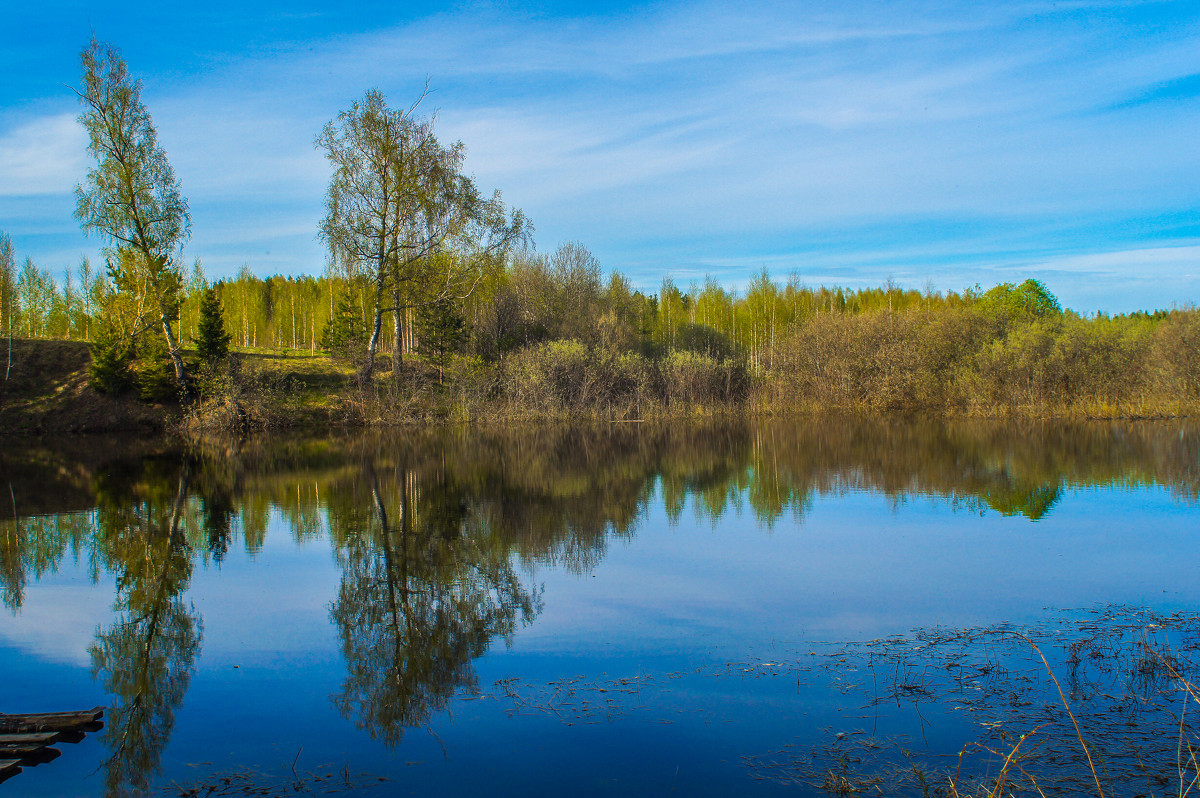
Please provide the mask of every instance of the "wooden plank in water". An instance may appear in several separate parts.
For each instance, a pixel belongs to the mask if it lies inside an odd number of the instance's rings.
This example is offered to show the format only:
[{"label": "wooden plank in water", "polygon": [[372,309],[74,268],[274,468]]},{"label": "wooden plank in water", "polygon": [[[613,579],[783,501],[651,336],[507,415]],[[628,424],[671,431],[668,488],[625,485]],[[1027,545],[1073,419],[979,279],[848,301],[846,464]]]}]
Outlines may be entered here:
[{"label": "wooden plank in water", "polygon": [[17,715],[0,715],[0,733],[6,734],[53,731],[65,731],[96,724],[103,717],[104,707],[96,707],[91,710],[70,712],[41,713]]},{"label": "wooden plank in water", "polygon": [[35,733],[9,734],[0,734],[0,744],[17,743],[36,743],[44,745],[48,745],[59,741],[62,733],[58,732],[37,732]]},{"label": "wooden plank in water", "polygon": [[81,742],[86,736],[86,731],[96,731],[103,728],[103,722],[97,721],[84,728],[67,731],[54,732],[58,737],[56,743],[64,743],[75,744]]},{"label": "wooden plank in water", "polygon": [[89,710],[37,713],[15,714],[6,714],[0,713],[0,723],[9,720],[27,720],[31,722],[88,722],[99,719],[104,715],[105,707],[95,707]]},{"label": "wooden plank in water", "polygon": [[16,775],[22,771],[20,760],[4,759],[0,761],[0,783]]},{"label": "wooden plank in water", "polygon": [[0,758],[18,758],[38,753],[47,747],[45,744],[37,743],[0,743]]},{"label": "wooden plank in water", "polygon": [[18,759],[23,766],[34,766],[54,760],[62,754],[58,749],[53,747],[44,746],[39,748],[34,747],[27,751],[5,751],[0,748],[0,757],[7,759]]}]

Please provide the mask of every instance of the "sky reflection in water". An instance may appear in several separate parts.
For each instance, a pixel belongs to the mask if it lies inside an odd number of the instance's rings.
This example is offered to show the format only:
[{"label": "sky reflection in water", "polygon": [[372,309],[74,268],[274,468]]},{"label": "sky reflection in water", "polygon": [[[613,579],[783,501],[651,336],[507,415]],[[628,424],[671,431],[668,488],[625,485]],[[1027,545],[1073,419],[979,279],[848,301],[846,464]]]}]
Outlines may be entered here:
[{"label": "sky reflection in water", "polygon": [[[107,729],[0,787],[12,795],[130,794],[250,766],[260,785],[285,784],[292,763],[321,777],[337,768],[391,780],[351,779],[357,792],[644,793],[806,792],[796,779],[765,778],[746,761],[789,744],[811,747],[858,722],[848,706],[803,664],[825,643],[886,637],[918,628],[1040,623],[1051,609],[1128,603],[1168,611],[1200,607],[1196,496],[1200,483],[1200,434],[1187,424],[1028,426],[827,420],[797,423],[437,433],[220,444],[179,451],[165,444],[35,446],[0,459],[18,513],[0,522],[0,583],[7,612],[0,618],[0,710],[14,712],[110,706]],[[955,751],[979,730],[944,712],[921,744]]]}]

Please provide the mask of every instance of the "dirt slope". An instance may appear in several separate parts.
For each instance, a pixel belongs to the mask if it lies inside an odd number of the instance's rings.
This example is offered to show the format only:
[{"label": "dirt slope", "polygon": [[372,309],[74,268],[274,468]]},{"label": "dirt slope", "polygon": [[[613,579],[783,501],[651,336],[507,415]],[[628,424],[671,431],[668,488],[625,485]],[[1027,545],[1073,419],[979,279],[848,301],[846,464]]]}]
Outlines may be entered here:
[{"label": "dirt slope", "polygon": [[16,339],[12,341],[11,369],[9,363],[8,338],[0,339],[0,435],[34,435],[89,432],[157,432],[163,430],[172,417],[172,407],[143,404],[134,396],[113,397],[96,392],[87,383],[86,371],[90,356],[87,343],[72,341]]}]

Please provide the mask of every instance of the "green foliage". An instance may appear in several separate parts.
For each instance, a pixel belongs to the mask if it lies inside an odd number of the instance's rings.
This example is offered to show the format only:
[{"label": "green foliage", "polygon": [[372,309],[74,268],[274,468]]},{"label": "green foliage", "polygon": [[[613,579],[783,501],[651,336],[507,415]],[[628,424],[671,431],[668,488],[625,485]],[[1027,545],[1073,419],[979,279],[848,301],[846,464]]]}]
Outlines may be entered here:
[{"label": "green foliage", "polygon": [[334,358],[353,361],[359,357],[365,346],[366,338],[365,329],[350,292],[348,292],[339,299],[335,313],[328,321],[321,335],[320,346]]},{"label": "green foliage", "polygon": [[88,647],[93,674],[111,697],[101,738],[111,753],[104,763],[106,795],[145,794],[171,736],[176,711],[186,695],[203,635],[203,622],[194,606],[183,599],[192,573],[192,548],[187,544],[185,523],[193,527],[199,524],[186,509],[190,474],[185,464],[174,486],[160,475],[149,473],[136,502],[113,501],[107,490],[126,486],[110,485],[102,490],[96,515],[93,551],[98,563],[116,576],[115,614],[109,625],[97,628],[95,639]]},{"label": "green foliage", "polygon": [[130,368],[135,356],[130,339],[112,328],[112,324],[102,324],[97,328],[97,332],[91,346],[91,362],[88,367],[89,384],[98,392],[110,394],[119,394],[131,386],[133,382],[133,375]]},{"label": "green foliage", "polygon": [[165,337],[155,327],[130,336],[112,318],[97,326],[91,346],[91,361],[88,367],[89,384],[100,393],[119,394],[132,387],[136,388],[141,399],[148,402],[162,401],[179,397],[179,390]]},{"label": "green foliage", "polygon": [[17,291],[17,277],[14,251],[11,239],[7,234],[0,233],[0,333],[11,338],[16,330],[17,324],[16,316],[18,312]]},{"label": "green foliage", "polygon": [[1033,319],[1053,317],[1061,314],[1062,310],[1058,301],[1042,282],[1032,279],[1027,279],[1019,285],[1005,283],[995,286],[983,295],[982,302],[985,307],[995,308],[1010,319],[1028,321]]},{"label": "green foliage", "polygon": [[166,340],[162,333],[155,329],[137,336],[135,348],[137,361],[135,382],[141,399],[147,402],[163,401],[179,397],[179,390]]},{"label": "green foliage", "polygon": [[[582,245],[568,242],[546,257],[522,252],[477,273],[478,283],[468,297],[397,298],[401,325],[381,325],[376,345],[396,358],[415,347],[436,370],[409,369],[404,388],[387,388],[379,412],[349,414],[347,418],[427,418],[461,413],[640,414],[644,409],[717,405],[725,395],[769,410],[826,409],[1115,416],[1192,413],[1200,397],[1200,312],[1192,309],[1084,317],[1063,309],[1045,285],[1033,279],[959,293],[903,290],[890,282],[876,289],[808,288],[795,277],[780,285],[761,272],[739,293],[708,279],[683,289],[666,279],[656,295],[639,292],[619,273],[604,278],[598,262]],[[246,347],[327,351],[339,361],[362,362],[378,287],[366,275],[263,279],[244,268],[235,280],[213,286],[225,317],[224,330]],[[56,282],[31,261],[13,282],[11,318],[17,335],[88,336],[95,316],[109,319],[108,342],[140,331],[135,299],[127,289],[140,278],[138,252],[121,247],[109,252],[111,283],[80,270],[78,288]],[[211,301],[196,269],[180,313],[178,303],[166,307],[167,322],[183,319],[200,351],[202,337],[221,326],[214,320],[200,330],[201,305]],[[94,383],[120,391],[129,362],[123,347],[97,346]],[[452,268],[463,252],[433,252],[419,270]],[[331,368],[332,382],[340,385],[344,376]]]},{"label": "green foliage", "polygon": [[706,354],[687,351],[676,351],[667,356],[661,363],[663,397],[668,404],[689,406],[702,405],[739,405],[746,395],[749,387],[749,379],[744,365],[729,358],[715,358]]},{"label": "green foliage", "polygon": [[116,48],[93,39],[81,53],[82,85],[76,92],[84,108],[78,119],[89,137],[88,151],[96,161],[83,183],[76,186],[76,215],[85,233],[97,232],[110,242],[109,272],[116,292],[129,299],[119,307],[134,317],[125,321],[127,328],[140,329],[148,319],[161,326],[179,392],[186,392],[186,372],[172,326],[178,316],[182,278],[175,256],[190,233],[190,216],[177,179],[162,147],[158,144],[156,129],[141,98],[142,84],[133,78]]},{"label": "green foliage", "polygon": [[1021,484],[1003,483],[983,493],[982,497],[988,506],[1006,516],[1022,515],[1034,521],[1043,519],[1058,502],[1062,495],[1061,485]]},{"label": "green foliage", "polygon": [[678,327],[675,333],[675,341],[674,346],[677,351],[691,353],[705,356],[714,360],[724,360],[734,356],[734,346],[726,335],[706,324],[694,324],[685,322]]},{"label": "green foliage", "polygon": [[76,92],[85,108],[78,119],[89,137],[88,151],[96,158],[96,165],[88,172],[85,183],[76,186],[77,215],[85,231],[98,231],[112,239],[118,247],[130,247],[150,258],[168,253],[188,234],[190,223],[187,204],[166,154],[158,143],[156,129],[141,98],[142,84],[130,75],[126,64],[116,47],[93,39],[80,55],[83,72],[82,90]]},{"label": "green foliage", "polygon": [[[361,276],[371,284],[371,328],[378,331],[384,313],[400,314],[409,309],[439,300],[470,295],[483,277],[498,267],[509,252],[526,244],[532,229],[522,212],[505,208],[498,191],[488,198],[479,190],[472,178],[462,173],[465,151],[461,141],[445,146],[435,137],[433,120],[416,117],[416,110],[424,94],[406,110],[392,110],[381,92],[372,90],[323,128],[316,141],[334,168],[326,199],[327,213],[319,231],[335,263],[340,264],[349,279]],[[371,374],[379,336],[372,334],[365,349],[362,374]],[[394,350],[396,366],[404,343],[401,339]]]},{"label": "green foliage", "polygon": [[224,317],[220,301],[214,288],[210,287],[205,289],[199,307],[198,334],[195,342],[198,355],[202,363],[213,367],[228,358],[231,335],[226,331]]},{"label": "green foliage", "polygon": [[331,525],[347,531],[337,553],[344,567],[337,598],[330,606],[330,615],[340,635],[349,675],[332,701],[341,714],[390,747],[399,743],[408,729],[423,726],[461,690],[473,687],[477,679],[471,660],[486,651],[494,638],[508,637],[539,613],[541,606],[536,588],[525,586],[502,538],[469,523],[466,514],[468,494],[464,490],[401,465],[395,473],[412,481],[383,482],[370,464],[357,481],[359,489],[368,488],[360,503],[348,505],[344,491],[330,507]]},{"label": "green foliage", "polygon": [[443,378],[445,368],[451,356],[459,350],[465,337],[465,323],[453,301],[448,299],[442,299],[419,308],[417,316],[418,334],[418,350],[426,357],[428,361],[439,369],[439,381]]}]

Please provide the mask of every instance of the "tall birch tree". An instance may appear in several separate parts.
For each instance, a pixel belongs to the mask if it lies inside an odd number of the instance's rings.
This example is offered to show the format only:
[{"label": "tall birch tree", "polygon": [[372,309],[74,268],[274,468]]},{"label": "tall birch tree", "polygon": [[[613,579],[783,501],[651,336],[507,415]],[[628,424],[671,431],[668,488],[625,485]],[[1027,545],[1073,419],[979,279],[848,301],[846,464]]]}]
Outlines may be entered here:
[{"label": "tall birch tree", "polygon": [[405,320],[409,309],[469,295],[489,269],[497,265],[511,248],[528,242],[531,228],[521,211],[505,209],[498,192],[487,198],[462,170],[465,149],[460,141],[444,147],[434,134],[433,119],[416,116],[425,93],[406,109],[392,110],[379,90],[371,90],[323,128],[316,140],[333,167],[320,234],[328,246],[332,260],[342,265],[349,279],[362,278],[370,285],[370,332],[362,372],[364,378],[373,372],[385,314],[392,314],[395,333],[393,372],[399,374]]},{"label": "tall birch tree", "polygon": [[131,297],[136,316],[131,329],[134,335],[156,326],[162,329],[181,396],[187,395],[187,373],[173,325],[178,316],[182,280],[179,261],[183,244],[190,234],[189,208],[166,154],[158,142],[156,128],[142,100],[142,83],[130,76],[127,66],[116,47],[93,39],[81,53],[82,85],[76,92],[84,108],[79,118],[89,137],[88,152],[97,160],[84,181],[76,186],[76,215],[86,233],[98,233],[109,241],[108,268],[116,290]]}]

